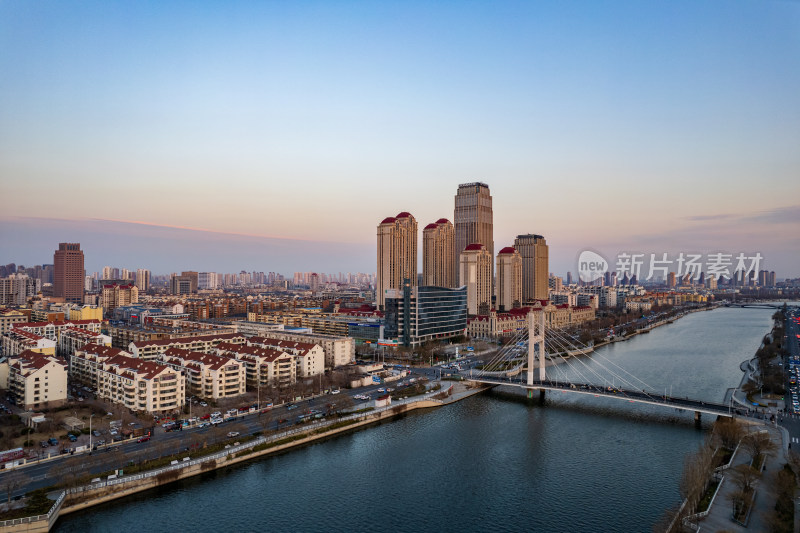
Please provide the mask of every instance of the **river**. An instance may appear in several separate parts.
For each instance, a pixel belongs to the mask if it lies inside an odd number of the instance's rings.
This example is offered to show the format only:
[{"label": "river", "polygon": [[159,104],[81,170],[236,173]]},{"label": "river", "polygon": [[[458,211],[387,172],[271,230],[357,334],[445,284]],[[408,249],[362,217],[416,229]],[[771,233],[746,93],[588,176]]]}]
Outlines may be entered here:
[{"label": "river", "polygon": [[[568,393],[551,393],[543,406],[525,401],[515,392],[492,391],[434,411],[411,413],[399,419],[282,454],[186,480],[59,519],[56,532],[93,532],[190,531],[197,533],[228,531],[382,531],[648,531],[666,508],[679,502],[678,483],[685,453],[695,450],[706,435],[710,416],[698,430],[690,413]],[[657,391],[721,402],[727,389],[738,385],[742,375],[738,363],[753,356],[764,334],[770,332],[772,310],[722,308],[693,314],[625,342],[608,345],[581,360],[592,369],[622,367]],[[548,367],[549,375],[589,373],[585,365],[574,362],[570,367]]]}]

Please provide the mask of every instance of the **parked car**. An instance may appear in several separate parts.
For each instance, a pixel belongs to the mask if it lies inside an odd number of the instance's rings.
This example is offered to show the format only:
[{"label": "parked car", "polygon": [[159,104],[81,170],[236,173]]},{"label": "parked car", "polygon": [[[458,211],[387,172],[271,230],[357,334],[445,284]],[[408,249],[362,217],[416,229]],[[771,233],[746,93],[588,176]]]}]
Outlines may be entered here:
[{"label": "parked car", "polygon": [[59,442],[58,443],[58,439],[52,437],[48,439],[48,441],[50,446],[58,446]]},{"label": "parked car", "polygon": [[240,435],[240,433],[235,431],[232,431],[227,433],[227,437],[231,438],[236,437]]}]

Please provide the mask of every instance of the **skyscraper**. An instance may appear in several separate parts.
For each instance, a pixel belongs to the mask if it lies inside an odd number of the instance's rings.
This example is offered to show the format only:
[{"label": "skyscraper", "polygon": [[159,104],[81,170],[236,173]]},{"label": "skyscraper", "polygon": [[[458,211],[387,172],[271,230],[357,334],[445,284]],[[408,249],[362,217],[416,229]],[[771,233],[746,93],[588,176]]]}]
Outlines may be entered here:
[{"label": "skyscraper", "polygon": [[459,278],[462,284],[467,286],[467,307],[469,315],[488,314],[491,307],[492,289],[491,273],[492,269],[492,257],[486,247],[480,243],[469,244],[460,255],[460,271]]},{"label": "skyscraper", "polygon": [[151,273],[150,270],[144,269],[137,269],[136,278],[136,285],[137,289],[141,292],[146,292],[149,290]]},{"label": "skyscraper", "polygon": [[523,305],[536,300],[548,300],[548,247],[543,236],[532,234],[526,235],[518,235],[514,243],[514,247],[522,257],[522,293]]},{"label": "skyscraper", "polygon": [[[459,185],[455,199],[454,221],[455,227],[455,261],[460,262],[460,255],[468,245],[477,243],[482,244],[486,247],[490,257],[494,258],[493,225],[492,198],[487,184],[479,182],[473,182]],[[494,265],[490,259],[490,285],[494,275]],[[459,279],[459,285],[465,285],[464,280]]]},{"label": "skyscraper", "polygon": [[505,247],[498,254],[496,259],[497,263],[495,291],[496,299],[495,304],[498,311],[508,311],[508,310],[521,307],[522,299],[522,258],[518,251],[511,247]]},{"label": "skyscraper", "polygon": [[458,286],[455,251],[455,235],[453,223],[442,217],[434,223],[428,224],[423,231],[423,280],[422,285],[452,288]]},{"label": "skyscraper", "polygon": [[377,227],[377,266],[376,303],[379,309],[383,310],[385,303],[385,291],[391,289],[401,290],[404,279],[409,279],[412,286],[417,286],[417,222],[409,212],[401,212],[395,217],[389,217],[383,220]]},{"label": "skyscraper", "polygon": [[59,243],[59,249],[54,252],[54,296],[64,298],[65,302],[72,303],[83,303],[84,287],[84,255],[79,243]]}]

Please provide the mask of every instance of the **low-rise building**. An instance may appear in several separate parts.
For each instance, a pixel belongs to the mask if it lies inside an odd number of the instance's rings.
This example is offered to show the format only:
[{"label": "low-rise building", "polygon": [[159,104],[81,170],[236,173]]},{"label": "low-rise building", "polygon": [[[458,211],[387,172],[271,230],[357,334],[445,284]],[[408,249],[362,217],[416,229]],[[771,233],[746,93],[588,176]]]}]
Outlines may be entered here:
[{"label": "low-rise building", "polygon": [[111,346],[111,337],[100,333],[87,330],[69,327],[61,332],[58,343],[59,354],[64,357],[70,357],[77,350],[88,344],[92,344],[106,346]]},{"label": "low-rise building", "polygon": [[312,333],[296,333],[291,331],[281,330],[277,330],[260,335],[261,338],[289,341],[311,344],[315,344],[321,346],[324,354],[324,363],[326,367],[336,367],[349,364],[355,360],[355,342],[352,337],[320,334]]},{"label": "low-rise building", "polygon": [[264,337],[251,337],[247,343],[252,346],[258,346],[288,353],[294,356],[297,368],[297,377],[309,377],[323,374],[325,369],[325,364],[324,352],[321,346],[317,344],[287,340],[280,340]]},{"label": "low-rise building", "polygon": [[214,354],[195,352],[172,347],[159,357],[158,361],[177,370],[182,371],[186,384],[186,389],[189,393],[203,398],[215,400],[240,395],[246,393],[246,366],[238,360]]},{"label": "low-rise building", "polygon": [[155,413],[165,413],[179,410],[185,404],[185,387],[183,373],[160,363],[121,355],[117,355],[104,361],[97,370],[97,397],[122,405],[133,411]]},{"label": "low-rise building", "polygon": [[23,329],[12,328],[11,330],[0,338],[0,342],[3,356],[12,356],[20,354],[25,351],[32,351],[48,355],[55,355],[56,351],[56,341]]},{"label": "low-rise building", "polygon": [[53,355],[49,355],[27,350],[8,359],[8,382],[5,386],[17,406],[22,407],[27,410],[61,406],[67,400],[67,366],[64,360]]},{"label": "low-rise building", "polygon": [[27,321],[27,318],[25,314],[17,310],[9,309],[0,309],[0,336],[10,331],[12,327],[16,324],[22,323]]},{"label": "low-rise building", "polygon": [[292,385],[296,382],[297,372],[297,366],[294,355],[283,351],[258,346],[242,345],[227,343],[220,343],[217,347],[217,353],[237,360],[242,362],[246,368],[247,384],[252,388],[265,385],[284,386]]},{"label": "low-rise building", "polygon": [[128,353],[116,348],[108,346],[92,344],[85,344],[81,349],[75,351],[69,359],[69,375],[71,380],[96,388],[97,386],[97,369],[106,361],[111,358],[119,355],[130,356]]},{"label": "low-rise building", "polygon": [[149,360],[155,360],[158,356],[163,354],[170,348],[176,348],[204,353],[214,353],[217,345],[221,342],[225,342],[237,344],[246,344],[246,336],[236,333],[228,333],[226,334],[218,334],[189,337],[132,342],[127,349],[134,357]]}]

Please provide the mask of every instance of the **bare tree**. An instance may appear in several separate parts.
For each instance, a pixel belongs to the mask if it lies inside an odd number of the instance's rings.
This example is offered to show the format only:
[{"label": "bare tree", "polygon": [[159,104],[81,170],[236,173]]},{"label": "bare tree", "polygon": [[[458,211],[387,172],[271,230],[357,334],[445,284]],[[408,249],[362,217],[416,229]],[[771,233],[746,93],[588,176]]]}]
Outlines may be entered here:
[{"label": "bare tree", "polygon": [[760,431],[755,433],[751,433],[744,437],[742,444],[743,447],[754,461],[760,456],[768,457],[773,455],[777,449],[777,445],[772,440],[768,433],[764,431]]},{"label": "bare tree", "polygon": [[684,466],[679,486],[680,493],[687,501],[688,512],[693,513],[703,496],[710,476],[713,470],[713,454],[708,442],[704,442],[695,453],[687,455],[684,460]]},{"label": "bare tree", "polygon": [[723,447],[732,450],[737,446],[744,433],[741,423],[737,420],[732,418],[720,419],[714,424],[713,433],[716,441]]},{"label": "bare tree", "polygon": [[19,470],[16,470],[1,477],[0,478],[0,484],[7,497],[7,509],[10,509],[12,498],[15,492],[28,484],[31,480],[28,476]]},{"label": "bare tree", "polygon": [[739,464],[729,470],[729,475],[734,484],[739,490],[740,494],[745,494],[752,490],[756,482],[760,479],[761,475],[758,471],[749,465],[743,464]]}]

